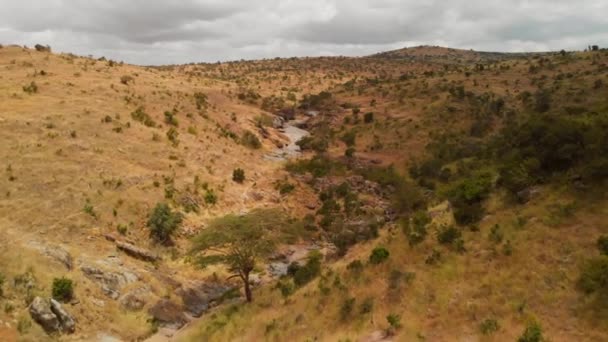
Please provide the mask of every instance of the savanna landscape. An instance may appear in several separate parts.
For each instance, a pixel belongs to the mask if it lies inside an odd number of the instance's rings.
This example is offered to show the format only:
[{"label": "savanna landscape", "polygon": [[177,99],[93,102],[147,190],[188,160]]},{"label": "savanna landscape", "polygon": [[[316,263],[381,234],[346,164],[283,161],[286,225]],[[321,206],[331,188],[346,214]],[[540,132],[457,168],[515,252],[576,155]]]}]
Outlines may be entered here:
[{"label": "savanna landscape", "polygon": [[54,52],[50,46],[2,45],[0,55],[0,341],[604,341],[608,340],[608,50],[593,45],[581,51],[518,53],[482,52],[434,46],[419,46],[358,57],[302,57],[154,66],[134,65],[106,58]]}]

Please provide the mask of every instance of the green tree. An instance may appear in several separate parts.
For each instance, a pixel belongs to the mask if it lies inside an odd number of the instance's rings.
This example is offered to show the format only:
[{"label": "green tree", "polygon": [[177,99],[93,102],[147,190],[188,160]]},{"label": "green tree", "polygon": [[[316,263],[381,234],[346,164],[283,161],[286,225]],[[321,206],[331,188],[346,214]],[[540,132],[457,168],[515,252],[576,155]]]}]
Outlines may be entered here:
[{"label": "green tree", "polygon": [[173,234],[179,227],[182,223],[183,217],[181,213],[172,211],[168,204],[164,203],[158,203],[154,209],[148,220],[147,225],[150,229],[150,235],[155,241],[163,244],[168,242]]},{"label": "green tree", "polygon": [[252,302],[252,295],[249,278],[258,261],[272,253],[275,249],[277,243],[294,235],[294,223],[284,213],[277,209],[257,209],[245,215],[237,215],[231,214],[214,220],[194,239],[190,253],[196,257],[196,263],[202,267],[213,264],[223,264],[227,266],[233,277],[241,278],[244,286],[245,296],[248,302]]}]

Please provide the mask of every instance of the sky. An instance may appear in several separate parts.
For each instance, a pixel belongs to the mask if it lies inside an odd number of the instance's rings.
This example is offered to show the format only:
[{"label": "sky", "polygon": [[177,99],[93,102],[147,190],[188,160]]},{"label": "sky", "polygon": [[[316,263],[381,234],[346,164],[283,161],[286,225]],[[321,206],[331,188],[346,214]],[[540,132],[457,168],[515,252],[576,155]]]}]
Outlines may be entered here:
[{"label": "sky", "polygon": [[487,51],[519,52],[523,51],[582,50],[589,45],[608,47],[608,0],[352,0],[21,0],[0,0],[0,44],[15,44],[32,46],[38,43],[51,46],[54,51],[109,58],[135,64],[152,65],[300,56],[361,56],[410,46],[433,45]]}]

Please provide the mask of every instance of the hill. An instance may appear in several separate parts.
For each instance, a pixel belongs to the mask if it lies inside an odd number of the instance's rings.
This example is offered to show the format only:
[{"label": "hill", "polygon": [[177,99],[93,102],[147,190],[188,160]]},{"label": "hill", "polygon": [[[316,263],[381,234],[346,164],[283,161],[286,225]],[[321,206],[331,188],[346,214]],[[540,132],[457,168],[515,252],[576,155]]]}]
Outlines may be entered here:
[{"label": "hill", "polygon": [[[77,321],[75,333],[56,335],[59,340],[252,340],[496,340],[513,340],[539,333],[549,340],[604,340],[608,333],[601,266],[604,251],[596,246],[606,234],[606,185],[608,57],[605,51],[534,54],[489,53],[433,47],[403,49],[360,58],[334,57],[280,59],[149,67],[14,46],[0,48],[0,153],[6,177],[0,178],[0,222],[2,305],[0,338],[38,341],[50,338],[29,313],[34,297],[51,298],[55,279],[71,279],[74,295],[62,305]],[[238,267],[222,258],[234,245],[210,246],[233,227],[234,238],[247,231],[249,238],[234,240],[258,253],[246,276],[252,287],[252,303],[246,303],[242,281],[232,276]],[[253,236],[273,244],[272,252],[264,254]],[[196,254],[210,248],[212,254]]]}]

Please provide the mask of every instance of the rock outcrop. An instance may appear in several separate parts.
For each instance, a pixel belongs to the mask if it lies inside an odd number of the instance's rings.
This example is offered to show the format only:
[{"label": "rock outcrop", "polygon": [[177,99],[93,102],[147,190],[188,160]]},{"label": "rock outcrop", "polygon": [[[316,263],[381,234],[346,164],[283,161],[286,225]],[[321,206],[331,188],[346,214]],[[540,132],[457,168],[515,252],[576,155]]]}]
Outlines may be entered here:
[{"label": "rock outcrop", "polygon": [[118,249],[135,258],[145,261],[152,262],[156,261],[160,259],[157,255],[148,250],[136,246],[129,243],[120,241],[116,241],[116,245]]},{"label": "rock outcrop", "polygon": [[75,322],[72,316],[64,309],[60,303],[53,299],[44,299],[40,297],[35,297],[29,307],[29,311],[32,318],[37,323],[48,333],[60,332],[73,333],[75,330]]},{"label": "rock outcrop", "polygon": [[97,267],[89,265],[82,265],[81,269],[85,276],[99,285],[104,293],[109,297],[113,299],[118,299],[120,295],[120,290],[128,284],[135,282],[139,279],[137,275],[128,271],[107,271]]}]

